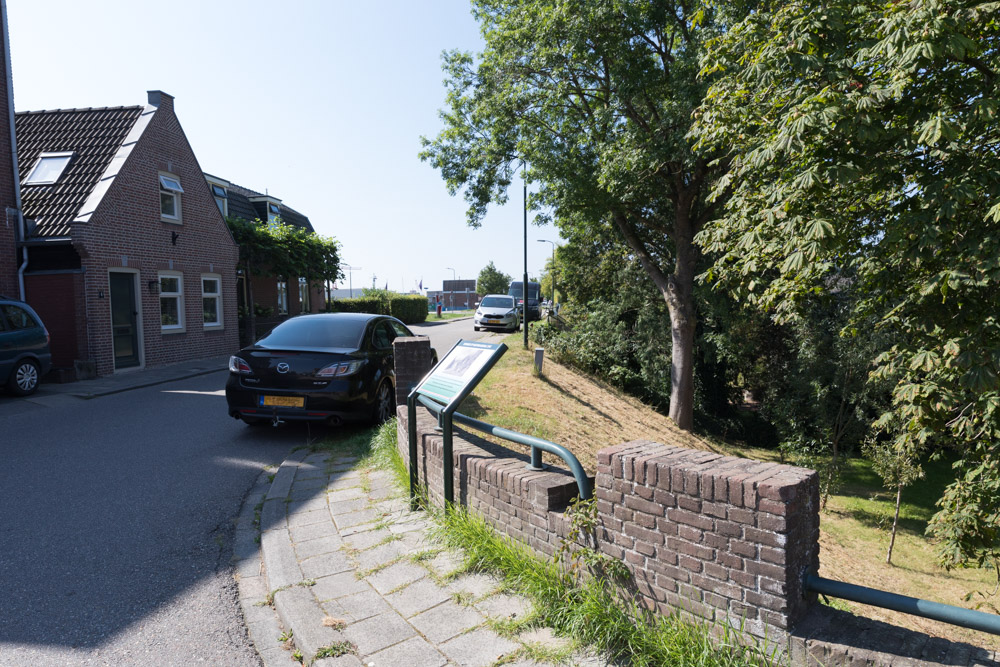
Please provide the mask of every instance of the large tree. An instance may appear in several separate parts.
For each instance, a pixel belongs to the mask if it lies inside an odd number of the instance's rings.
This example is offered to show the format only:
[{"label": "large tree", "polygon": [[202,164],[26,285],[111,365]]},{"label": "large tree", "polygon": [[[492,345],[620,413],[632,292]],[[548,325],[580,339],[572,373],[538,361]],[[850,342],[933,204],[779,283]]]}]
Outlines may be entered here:
[{"label": "large tree", "polygon": [[671,336],[671,391],[669,415],[684,430],[693,427],[693,350],[697,317],[693,289],[698,253],[692,239],[714,212],[705,197],[721,164],[713,165],[710,153],[694,151],[687,136],[693,111],[702,101],[706,85],[697,79],[698,63],[706,39],[716,33],[716,4],[708,1],[573,0],[473,0],[473,12],[481,27],[486,49],[476,57],[468,53],[445,53],[447,108],[442,115],[446,128],[432,141],[426,140],[422,157],[440,170],[452,194],[464,188],[470,225],[479,225],[491,203],[503,203],[521,164],[526,164],[526,179],[538,185],[531,207],[552,213],[535,218],[540,224],[553,218],[567,238],[574,235],[615,236],[644,267],[667,305]]},{"label": "large tree", "polygon": [[727,202],[724,215],[704,230],[698,240],[720,258],[707,275],[783,320],[794,321],[817,295],[836,293],[851,299],[852,317],[840,334],[850,338],[861,326],[875,326],[893,334],[893,344],[871,359],[872,378],[893,383],[893,405],[875,425],[883,431],[880,447],[911,460],[929,448],[954,447],[961,455],[958,478],[947,490],[932,524],[946,565],[1000,563],[1000,196],[1000,4],[993,2],[918,0],[832,0],[821,4],[801,0],[761,7],[715,42],[703,65],[715,81],[696,130],[705,148],[728,149],[733,169],[716,187]]},{"label": "large tree", "polygon": [[488,265],[481,270],[477,280],[477,292],[480,294],[507,294],[511,281],[511,276],[497,269],[491,260]]}]

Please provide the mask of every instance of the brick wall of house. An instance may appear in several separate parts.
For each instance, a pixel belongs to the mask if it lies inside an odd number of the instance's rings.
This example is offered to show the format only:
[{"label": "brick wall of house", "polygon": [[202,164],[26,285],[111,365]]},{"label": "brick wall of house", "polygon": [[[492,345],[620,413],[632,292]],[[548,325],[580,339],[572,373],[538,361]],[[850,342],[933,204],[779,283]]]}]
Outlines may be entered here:
[{"label": "brick wall of house", "polygon": [[0,294],[15,298],[19,296],[17,273],[16,229],[17,217],[6,213],[7,208],[16,208],[15,189],[18,185],[15,178],[13,166],[13,150],[10,134],[10,121],[9,106],[13,91],[8,90],[6,54],[7,54],[6,30],[0,29]]},{"label": "brick wall of house", "polygon": [[77,332],[83,332],[81,307],[84,281],[84,277],[81,271],[71,272],[31,273],[25,275],[26,300],[32,304],[32,308],[39,314],[50,335],[50,346],[53,368],[73,368],[75,360],[81,358],[85,352],[81,349],[82,342],[78,337]]},{"label": "brick wall of house", "polygon": [[[73,223],[73,244],[79,248],[86,277],[87,320],[90,354],[100,376],[114,371],[110,320],[109,271],[116,268],[138,270],[137,287],[141,308],[142,348],[146,367],[231,352],[238,348],[236,289],[237,248],[214,201],[196,158],[173,111],[173,98],[161,93],[158,109],[89,222]],[[178,333],[161,330],[158,282],[160,270],[182,273],[185,331]],[[222,280],[223,328],[206,328],[203,324],[201,274],[217,274]],[[178,177],[185,192],[181,197],[181,224],[161,221],[159,172],[166,172]]]}]

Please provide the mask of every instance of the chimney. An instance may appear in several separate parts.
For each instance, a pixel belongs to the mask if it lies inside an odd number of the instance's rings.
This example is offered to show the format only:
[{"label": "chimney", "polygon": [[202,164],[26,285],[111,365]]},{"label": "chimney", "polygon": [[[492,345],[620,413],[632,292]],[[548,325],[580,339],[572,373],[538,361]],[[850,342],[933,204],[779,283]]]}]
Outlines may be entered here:
[{"label": "chimney", "polygon": [[159,90],[147,91],[148,99],[148,104],[153,107],[162,108],[173,110],[173,96]]}]

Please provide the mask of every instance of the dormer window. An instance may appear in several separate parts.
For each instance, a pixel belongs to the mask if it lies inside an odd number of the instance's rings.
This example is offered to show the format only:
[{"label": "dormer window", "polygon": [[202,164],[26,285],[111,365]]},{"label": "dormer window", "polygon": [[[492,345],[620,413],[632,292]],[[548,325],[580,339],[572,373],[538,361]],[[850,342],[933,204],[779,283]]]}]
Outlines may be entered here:
[{"label": "dormer window", "polygon": [[74,152],[45,152],[40,154],[38,160],[25,181],[24,185],[49,185],[57,182],[73,157]]},{"label": "dormer window", "polygon": [[267,207],[268,213],[268,223],[273,223],[280,219],[280,210],[277,205],[272,203],[268,203]]},{"label": "dormer window", "polygon": [[161,173],[159,176],[161,204],[161,218],[166,221],[179,222],[181,218],[181,199],[180,195],[184,192],[179,181],[175,176]]},{"label": "dormer window", "polygon": [[228,198],[226,189],[219,185],[212,184],[211,187],[214,198],[220,211],[224,217],[228,215]]}]

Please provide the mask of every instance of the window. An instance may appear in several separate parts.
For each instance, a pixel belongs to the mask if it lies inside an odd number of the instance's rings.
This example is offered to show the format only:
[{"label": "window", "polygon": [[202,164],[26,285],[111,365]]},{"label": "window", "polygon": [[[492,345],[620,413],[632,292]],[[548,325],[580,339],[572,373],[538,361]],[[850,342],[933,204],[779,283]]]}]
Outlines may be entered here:
[{"label": "window", "polygon": [[161,209],[161,217],[166,220],[173,221],[179,221],[181,218],[181,199],[180,195],[184,192],[179,181],[176,177],[165,174],[159,174]]},{"label": "window", "polygon": [[[37,327],[38,325],[33,317],[24,309],[16,305],[10,304],[5,304],[1,307],[12,330],[29,329]],[[0,318],[0,330],[3,330],[3,325],[2,318]]]},{"label": "window", "polygon": [[161,321],[161,330],[165,332],[178,332],[184,330],[183,305],[183,277],[179,274],[159,273]]},{"label": "window", "polygon": [[52,152],[48,153],[41,153],[38,160],[25,181],[25,185],[43,185],[56,183],[71,160],[74,154],[73,152]]},{"label": "window", "polygon": [[409,337],[413,335],[408,329],[400,323],[393,320],[387,320],[388,323],[395,333],[397,337]]},{"label": "window", "polygon": [[283,315],[288,313],[288,292],[287,281],[283,280],[277,280],[277,287],[278,313]]},{"label": "window", "polygon": [[308,282],[305,278],[299,278],[299,292],[300,312],[310,312],[310,294]]},{"label": "window", "polygon": [[228,198],[226,189],[221,186],[213,184],[211,187],[214,198],[220,211],[224,217],[228,215]]},{"label": "window", "polygon": [[396,337],[394,332],[390,329],[385,322],[379,322],[376,326],[373,332],[373,336],[372,340],[373,344],[376,349],[387,349],[391,348],[392,340]]},{"label": "window", "polygon": [[280,210],[277,205],[272,203],[267,203],[268,217],[268,223],[272,223],[278,221],[280,218]]},{"label": "window", "polygon": [[223,327],[222,308],[221,278],[217,276],[207,275],[202,275],[203,324],[206,328],[211,327],[219,328]]}]

